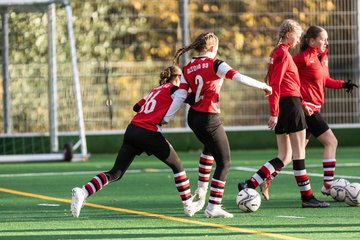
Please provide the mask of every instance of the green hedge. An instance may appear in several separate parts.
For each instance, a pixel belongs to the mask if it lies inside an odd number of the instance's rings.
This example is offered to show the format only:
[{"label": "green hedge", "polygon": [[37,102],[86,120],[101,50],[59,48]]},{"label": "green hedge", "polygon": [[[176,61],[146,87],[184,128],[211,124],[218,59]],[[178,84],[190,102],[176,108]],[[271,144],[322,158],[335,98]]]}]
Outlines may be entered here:
[{"label": "green hedge", "polygon": [[[264,130],[258,130],[256,131],[227,131],[227,133],[230,144],[231,150],[252,149],[272,149],[276,148],[276,143],[274,131]],[[49,148],[50,150],[48,137],[40,136],[42,137],[24,137],[8,138],[0,137],[0,142],[2,154],[20,154],[36,152],[39,153],[47,152]],[[88,151],[90,154],[109,153],[117,153],[123,141],[123,134],[87,134],[86,137],[87,141]],[[203,147],[192,132],[182,132],[180,133],[164,133],[165,136],[177,151],[200,151]],[[347,146],[356,147],[356,146],[360,147],[360,128],[354,128],[352,129],[333,129],[339,143],[339,147]],[[60,152],[65,143],[69,143],[74,144],[78,141],[78,137],[74,136],[61,136],[59,139]],[[316,139],[312,137],[308,147],[321,147],[321,145]]]},{"label": "green hedge", "polygon": [[[276,143],[274,131],[264,130],[259,131],[228,131],[227,133],[229,140],[231,149],[235,150],[248,149],[269,149],[276,148]],[[122,139],[123,135],[118,134],[116,135],[87,135],[87,139],[88,149],[90,153],[112,153],[117,152],[122,143]],[[186,132],[184,133],[164,133],[165,136],[177,151],[197,151],[203,148],[192,132]],[[339,143],[339,147],[346,146],[360,146],[360,128],[356,128],[352,129],[332,129],[337,138]],[[308,147],[319,147],[322,145],[312,136]]]}]

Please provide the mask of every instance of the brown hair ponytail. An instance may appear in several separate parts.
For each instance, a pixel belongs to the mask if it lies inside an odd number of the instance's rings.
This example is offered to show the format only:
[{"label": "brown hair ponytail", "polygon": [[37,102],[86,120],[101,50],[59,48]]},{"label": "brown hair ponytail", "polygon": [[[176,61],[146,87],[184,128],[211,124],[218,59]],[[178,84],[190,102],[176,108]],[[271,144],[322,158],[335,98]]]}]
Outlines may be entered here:
[{"label": "brown hair ponytail", "polygon": [[161,71],[160,76],[159,85],[162,85],[166,83],[172,83],[180,74],[181,76],[181,69],[179,67],[175,66],[170,66],[165,69]]},{"label": "brown hair ponytail", "polygon": [[[301,31],[302,31],[302,29],[299,23],[296,21],[292,19],[285,19],[281,24],[279,27],[278,38],[278,40],[275,46],[271,52],[270,54],[269,61],[272,61],[272,56],[274,52],[280,44],[283,39],[288,32]],[[267,82],[265,83],[269,84],[269,68],[263,82]]]},{"label": "brown hair ponytail", "polygon": [[200,53],[201,52],[207,51],[212,47],[218,44],[218,39],[216,35],[212,32],[207,32],[200,34],[192,43],[178,50],[175,55],[173,61],[174,64],[179,64],[179,60],[180,56],[189,51],[193,49]]}]

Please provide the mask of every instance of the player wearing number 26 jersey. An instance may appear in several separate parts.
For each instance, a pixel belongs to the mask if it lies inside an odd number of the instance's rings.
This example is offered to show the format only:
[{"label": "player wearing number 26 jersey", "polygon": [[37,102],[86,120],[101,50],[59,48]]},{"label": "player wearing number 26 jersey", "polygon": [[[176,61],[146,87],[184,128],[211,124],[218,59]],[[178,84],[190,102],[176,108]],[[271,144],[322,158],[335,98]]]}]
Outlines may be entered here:
[{"label": "player wearing number 26 jersey", "polygon": [[131,123],[135,125],[152,131],[159,131],[162,129],[159,125],[163,117],[172,103],[171,95],[179,88],[171,83],[167,83],[153,89],[145,98],[140,100],[137,104],[141,108],[133,118]]},{"label": "player wearing number 26 jersey", "polygon": [[183,53],[192,49],[196,50],[200,56],[192,58],[188,64],[184,66],[179,89],[175,92],[173,101],[163,120],[164,122],[168,122],[180,107],[186,98],[189,90],[195,94],[195,102],[191,107],[188,114],[188,124],[204,147],[203,151],[200,157],[199,166],[198,188],[195,192],[195,199],[199,199],[199,205],[202,209],[205,204],[205,198],[208,188],[213,160],[216,164],[216,168],[211,180],[210,195],[207,207],[205,213],[205,217],[215,217],[230,218],[234,216],[222,209],[221,205],[227,176],[230,165],[230,149],[227,137],[219,116],[220,109],[219,107],[220,91],[224,78],[234,80],[246,85],[264,90],[267,95],[271,94],[271,88],[264,83],[243,75],[237,72],[224,62],[215,58],[218,48],[218,38],[213,32],[207,32],[199,35],[193,43],[177,51],[175,58],[176,62]]},{"label": "player wearing number 26 jersey", "polygon": [[192,216],[199,210],[196,205],[192,203],[190,184],[189,180],[178,156],[173,148],[160,132],[159,125],[164,115],[168,109],[172,101],[172,94],[178,87],[180,81],[181,69],[175,66],[171,66],[162,71],[160,75],[160,86],[155,88],[143,99],[138,102],[133,108],[137,113],[128,126],[124,135],[123,143],[118,154],[114,165],[112,169],[106,172],[102,172],[97,175],[81,188],[73,188],[72,193],[71,213],[75,217],[79,217],[81,209],[86,198],[96,193],[109,183],[120,180],[136,156],[144,152],[149,155],[153,155],[165,163],[173,170],[176,187],[184,206],[184,213],[188,216]]}]

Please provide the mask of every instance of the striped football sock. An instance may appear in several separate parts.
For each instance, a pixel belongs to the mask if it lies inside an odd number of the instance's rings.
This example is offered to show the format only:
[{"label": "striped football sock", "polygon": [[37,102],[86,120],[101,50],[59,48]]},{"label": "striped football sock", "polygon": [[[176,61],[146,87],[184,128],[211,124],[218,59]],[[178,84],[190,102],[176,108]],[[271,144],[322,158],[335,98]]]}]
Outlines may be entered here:
[{"label": "striped football sock", "polygon": [[224,192],[224,189],[226,182],[222,181],[212,178],[210,192],[209,203],[217,205],[221,205],[222,201],[222,197]]},{"label": "striped football sock", "polygon": [[191,197],[190,183],[185,171],[184,171],[174,174],[174,179],[176,187],[179,193],[180,197],[184,203],[188,201]]},{"label": "striped football sock", "polygon": [[102,188],[108,184],[108,179],[105,173],[101,173],[92,178],[92,180],[83,186],[83,189],[85,193],[87,192],[89,197],[90,196],[92,195],[96,192],[101,190]]},{"label": "striped football sock", "polygon": [[336,163],[336,159],[323,159],[322,162],[323,166],[324,180],[324,184],[323,182],[324,187],[328,189],[333,184],[334,178],[335,167]]},{"label": "striped football sock", "polygon": [[280,171],[284,165],[282,161],[278,158],[275,158],[265,163],[250,179],[250,180],[246,182],[248,183],[249,187],[255,188],[259,186],[265,179],[272,179],[272,175],[274,178],[277,174],[276,171]]},{"label": "striped football sock", "polygon": [[198,187],[202,187],[207,189],[209,184],[210,176],[212,169],[212,165],[214,161],[214,160],[213,156],[202,153],[200,156],[199,163],[198,172],[199,170],[198,181]]},{"label": "striped football sock", "polygon": [[272,180],[278,175],[278,171],[279,173],[282,169],[281,167],[280,169],[276,171],[270,175],[270,179]]},{"label": "striped football sock", "polygon": [[305,166],[305,160],[303,159],[299,159],[301,160],[293,160],[293,166],[294,174],[297,184],[299,187],[302,199],[305,199],[313,196],[313,194],[310,183]]}]

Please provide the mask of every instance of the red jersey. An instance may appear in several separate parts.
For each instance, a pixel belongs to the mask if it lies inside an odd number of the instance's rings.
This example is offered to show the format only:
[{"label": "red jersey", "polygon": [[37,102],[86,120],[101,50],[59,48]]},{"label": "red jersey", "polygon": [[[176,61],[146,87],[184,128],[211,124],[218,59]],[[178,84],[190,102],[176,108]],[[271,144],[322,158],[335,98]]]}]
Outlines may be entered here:
[{"label": "red jersey", "polygon": [[279,112],[279,103],[280,97],[287,97],[291,96],[296,97],[301,97],[300,90],[300,81],[299,77],[298,70],[288,50],[289,46],[284,44],[280,44],[275,50],[271,56],[269,64],[269,69],[268,76],[269,84],[272,88],[272,95],[269,96],[269,104],[270,108],[271,116],[278,116]]},{"label": "red jersey", "polygon": [[153,131],[161,131],[160,124],[165,114],[168,110],[172,102],[172,88],[176,86],[171,83],[167,83],[153,89],[145,98],[141,99],[138,103],[141,107],[141,108],[133,118],[131,121],[131,123],[137,126]]},{"label": "red jersey", "polygon": [[[190,87],[195,94],[195,103],[190,107],[199,112],[219,113],[220,111],[219,103],[220,97],[220,90],[223,83],[223,79],[217,75],[217,67],[223,62],[220,60],[204,57],[199,57],[197,58],[193,58],[183,69],[183,78],[187,81],[181,81],[179,89],[185,89],[187,92]],[[231,79],[235,75],[236,71],[232,69],[229,69],[226,74],[226,77]]]},{"label": "red jersey", "polygon": [[330,78],[328,66],[328,62],[327,51],[319,56],[318,50],[316,48],[308,47],[306,50],[293,57],[294,61],[297,65],[300,77],[301,83],[301,93],[304,101],[307,106],[311,107],[314,112],[320,112],[322,104],[324,103],[325,87],[331,88],[338,89],[342,88],[344,81],[342,80],[335,80]]}]

